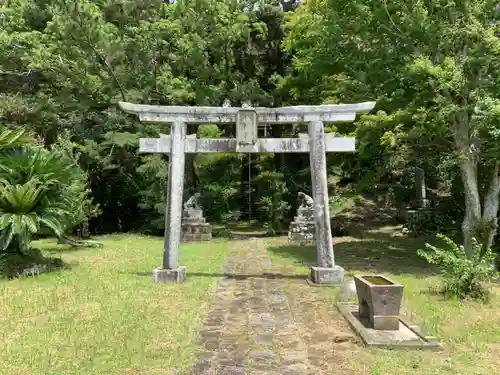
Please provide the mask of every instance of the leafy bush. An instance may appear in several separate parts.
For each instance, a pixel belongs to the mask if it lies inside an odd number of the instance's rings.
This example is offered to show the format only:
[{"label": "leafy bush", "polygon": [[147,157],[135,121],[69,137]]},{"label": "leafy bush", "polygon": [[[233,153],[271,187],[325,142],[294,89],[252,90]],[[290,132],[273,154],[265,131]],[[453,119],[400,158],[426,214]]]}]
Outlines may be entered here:
[{"label": "leafy bush", "polygon": [[64,224],[64,233],[70,233],[76,228],[88,223],[89,220],[99,216],[102,212],[98,204],[94,202],[88,182],[88,174],[77,164],[82,153],[77,150],[77,145],[69,140],[69,135],[59,136],[57,142],[53,144],[49,153],[58,156],[60,162],[68,166],[66,170],[68,179],[66,184],[64,182],[59,185],[59,193],[61,197],[61,201],[68,205],[67,209],[70,214]]},{"label": "leafy bush", "polygon": [[455,221],[449,214],[433,210],[424,209],[420,210],[417,210],[410,214],[409,214],[404,226],[405,226],[412,235],[417,236],[433,233],[442,232],[446,232],[453,227],[457,225]]},{"label": "leafy bush", "polygon": [[2,250],[6,250],[12,244],[18,251],[23,252],[28,249],[30,239],[33,234],[42,232],[47,229],[58,237],[63,235],[64,231],[72,226],[79,224],[78,221],[83,219],[84,198],[87,193],[85,175],[81,170],[72,160],[61,153],[40,148],[33,149],[25,148],[2,154],[0,158],[4,170],[0,175],[0,229],[2,233],[0,237],[0,245]]},{"label": "leafy bush", "polygon": [[143,219],[142,231],[152,234],[160,234],[164,231],[165,223],[166,193],[168,170],[168,164],[160,154],[142,156],[142,163],[136,170],[140,177],[138,179],[139,190],[138,188],[139,201],[138,206],[142,212]]},{"label": "leafy bush", "polygon": [[231,238],[232,236],[232,234],[230,230],[226,228],[214,228],[212,233],[213,237],[218,238]]},{"label": "leafy bush", "polygon": [[277,172],[270,172],[266,171],[259,174],[255,179],[259,191],[265,192],[266,196],[261,196],[258,203],[258,207],[260,215],[260,221],[265,223],[273,229],[276,230],[280,230],[284,219],[287,213],[290,209],[290,204],[284,200],[284,195],[288,193],[288,191],[283,173]]},{"label": "leafy bush", "polygon": [[352,192],[347,190],[343,191],[341,190],[336,195],[330,196],[329,201],[330,215],[333,217],[338,214],[348,211],[354,208],[357,204],[362,203],[363,197]]},{"label": "leafy bush", "polygon": [[493,272],[493,261],[494,257],[490,249],[482,251],[480,244],[474,239],[475,254],[471,259],[467,256],[462,245],[457,245],[454,241],[442,234],[438,234],[437,238],[445,242],[448,248],[443,248],[427,244],[425,245],[427,250],[419,249],[418,254],[426,259],[430,264],[434,264],[443,269],[444,280],[443,289],[443,293],[454,295],[461,298],[470,297],[480,299],[487,299],[488,293],[484,283],[491,279]]},{"label": "leafy bush", "polygon": [[240,177],[241,173],[242,156],[237,154],[209,154],[198,157],[196,163],[196,172],[198,179],[201,205],[206,209],[206,216],[208,221],[223,223],[231,221],[233,217],[237,216],[240,209],[241,203],[239,200],[241,193]]},{"label": "leafy bush", "polygon": [[[2,269],[8,269],[9,264],[21,267],[22,259],[26,260],[26,265],[32,264],[35,259],[43,258],[40,254],[31,249],[30,244],[34,235],[48,232],[59,237],[63,235],[65,231],[79,224],[90,213],[95,213],[93,204],[88,198],[86,175],[70,156],[63,150],[47,150],[39,146],[27,144],[15,144],[20,138],[21,131],[16,134],[1,131],[0,154],[0,253],[2,257]],[[11,141],[6,141],[9,137]]]}]

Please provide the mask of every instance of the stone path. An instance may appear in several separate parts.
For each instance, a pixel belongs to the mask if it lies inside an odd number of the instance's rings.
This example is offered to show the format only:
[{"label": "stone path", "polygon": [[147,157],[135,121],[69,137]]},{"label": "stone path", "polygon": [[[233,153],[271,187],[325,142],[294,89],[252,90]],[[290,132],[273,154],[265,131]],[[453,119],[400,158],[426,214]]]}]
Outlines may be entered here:
[{"label": "stone path", "polygon": [[346,323],[338,316],[332,318],[333,310],[332,302],[320,297],[324,290],[308,286],[303,278],[298,278],[285,269],[275,267],[266,254],[265,239],[252,239],[238,242],[231,251],[224,272],[231,276],[222,278],[214,298],[212,310],[208,315],[201,332],[201,350],[192,371],[192,375],[269,375],[356,374],[365,373],[357,366],[352,366],[356,361],[355,357],[358,347],[355,343],[357,339],[351,332]]}]

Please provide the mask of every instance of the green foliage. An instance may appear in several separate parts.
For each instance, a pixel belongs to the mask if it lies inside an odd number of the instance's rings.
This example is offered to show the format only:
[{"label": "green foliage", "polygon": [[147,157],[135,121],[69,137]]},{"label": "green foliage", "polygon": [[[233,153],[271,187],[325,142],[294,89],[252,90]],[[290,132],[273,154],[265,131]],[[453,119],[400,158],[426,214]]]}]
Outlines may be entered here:
[{"label": "green foliage", "polygon": [[362,201],[362,197],[353,194],[343,189],[338,191],[332,196],[329,199],[330,214],[332,217],[340,213],[348,211],[352,208],[358,203]]},{"label": "green foliage", "polygon": [[95,204],[88,183],[88,174],[83,169],[79,167],[78,162],[82,153],[78,149],[78,145],[70,141],[68,136],[59,135],[57,142],[52,145],[51,150],[52,153],[61,155],[68,163],[72,163],[73,166],[71,175],[71,179],[68,184],[60,184],[61,194],[61,201],[65,202],[68,211],[70,215],[66,220],[64,224],[64,232],[69,233],[82,224],[87,222],[93,218],[97,217],[102,213],[99,204]]},{"label": "green foliage", "polygon": [[408,217],[404,225],[413,236],[420,236],[434,233],[447,232],[451,229],[456,229],[456,222],[452,214],[429,209],[421,209],[410,212]]},{"label": "green foliage", "polygon": [[418,250],[418,254],[427,260],[430,264],[434,264],[442,268],[444,280],[443,292],[462,298],[469,297],[481,299],[487,298],[488,294],[485,283],[491,280],[493,268],[492,264],[494,257],[490,249],[481,252],[481,245],[478,241],[474,240],[474,245],[476,249],[475,255],[471,258],[467,256],[463,246],[457,245],[454,241],[442,234],[438,234],[437,238],[445,243],[446,248],[426,244],[426,250]]},{"label": "green foliage", "polygon": [[258,189],[265,192],[265,195],[261,197],[258,203],[258,207],[260,215],[260,222],[269,223],[273,229],[283,229],[283,222],[288,211],[291,207],[289,203],[284,200],[284,197],[288,192],[284,178],[285,178],[284,173],[274,172],[261,172],[255,179]]},{"label": "green foliage", "polygon": [[239,202],[240,192],[240,180],[242,161],[242,155],[218,154],[213,154],[198,158],[196,165],[196,173],[200,188],[200,200],[203,207],[210,208],[209,217],[215,221],[221,222],[225,222],[237,219],[237,215],[241,202]]},{"label": "green foliage", "polygon": [[0,134],[0,150],[14,149],[28,145],[34,144],[35,140],[23,130],[17,130],[7,129],[2,127]]},{"label": "green foliage", "polygon": [[29,249],[29,243],[33,234],[40,232],[42,226],[51,230],[57,236],[63,235],[64,217],[69,214],[61,205],[56,203],[50,204],[50,200],[44,199],[51,186],[35,179],[32,179],[21,185],[19,184],[12,184],[7,181],[3,181],[0,185],[0,251],[12,251],[22,253],[27,253]]},{"label": "green foliage", "polygon": [[[57,149],[56,144],[51,151],[38,146],[18,142],[22,138],[18,135],[13,142],[7,142],[7,147],[0,148],[0,164],[2,168],[0,172],[0,252],[18,254],[21,258],[25,255],[29,261],[32,252],[30,244],[33,235],[47,231],[59,237],[67,230],[87,219],[89,214],[97,214],[97,208],[92,205],[86,183],[86,176],[80,168],[63,149]],[[18,147],[12,147],[16,141]],[[4,260],[13,259],[7,256]]]},{"label": "green foliage", "polygon": [[145,220],[146,225],[141,228],[143,231],[156,233],[164,229],[164,218],[166,206],[166,193],[168,170],[168,165],[162,156],[158,155],[147,155],[142,157],[144,162],[137,168],[137,172],[142,176],[139,182],[141,187],[138,192],[140,199],[138,205],[144,215],[148,215],[148,220]]},{"label": "green foliage", "polygon": [[[500,157],[498,146],[499,123],[497,114],[500,95],[500,43],[498,2],[487,0],[463,2],[443,0],[421,1],[399,0],[390,2],[377,0],[308,0],[288,19],[285,49],[293,55],[293,73],[285,78],[284,87],[290,89],[296,101],[301,103],[377,100],[377,114],[364,116],[357,124],[356,131],[359,156],[349,163],[354,178],[365,185],[398,183],[405,184],[404,171],[414,165],[425,169],[428,186],[440,193],[437,198],[452,193],[461,218],[465,208],[475,216],[487,211],[481,204],[490,187],[496,188],[498,177],[495,166]],[[491,196],[498,201],[498,192],[493,190]],[[456,181],[457,174],[464,181]],[[469,198],[465,200],[464,189]]]},{"label": "green foliage", "polygon": [[[160,105],[220,105],[228,98],[234,107],[247,100],[258,106],[377,101],[377,111],[351,124],[328,125],[326,131],[357,138],[357,152],[328,154],[328,165],[336,167],[333,176],[400,207],[414,198],[414,167],[425,169],[426,182],[440,214],[411,225],[417,232],[443,230],[442,220],[455,227],[465,208],[464,185],[460,170],[462,161],[472,155],[478,168],[477,183],[480,193],[487,191],[498,154],[500,78],[497,2],[485,0],[462,3],[442,0],[422,1],[341,0],[269,1],[200,0],[120,2],[80,0],[72,1],[48,1],[20,0],[5,3],[0,12],[0,78],[0,119],[11,129],[24,129],[17,139],[10,130],[0,135],[0,143],[15,149],[26,142],[26,133],[40,138],[44,145],[79,164],[71,183],[59,189],[63,199],[74,195],[64,229],[69,232],[83,220],[90,219],[93,231],[106,232],[137,230],[160,234],[163,229],[168,158],[162,155],[138,155],[138,138],[168,134],[169,128],[140,122],[116,108],[117,100]],[[298,191],[310,191],[310,175],[308,155],[261,155],[252,159],[251,193],[245,192],[248,178],[245,155],[187,155],[186,164],[185,197],[198,191],[210,222],[237,221],[249,197],[258,204],[260,221],[275,228],[291,219]],[[188,133],[208,138],[235,136],[233,125],[188,125]],[[273,125],[269,135],[276,137],[295,137],[306,126]],[[464,142],[456,142],[457,124],[466,125]],[[456,149],[458,144],[475,146],[473,155]],[[332,212],[347,206],[344,202],[332,201]]]},{"label": "green foliage", "polygon": [[225,228],[215,228],[212,233],[213,237],[218,238],[230,238],[232,233],[231,232],[229,229]]},{"label": "green foliage", "polygon": [[[189,0],[166,2],[152,0],[137,2],[98,2],[86,0],[41,2],[30,0],[20,0],[2,6],[0,20],[0,55],[7,58],[0,59],[0,118],[10,126],[20,126],[42,137],[45,145],[52,145],[66,129],[79,152],[78,162],[87,173],[92,194],[104,213],[92,222],[94,230],[108,232],[134,230],[162,231],[163,225],[166,168],[164,158],[137,157],[137,149],[139,136],[155,136],[169,131],[154,125],[144,125],[116,108],[117,100],[166,105],[220,105],[227,98],[236,106],[246,99],[258,105],[281,105],[288,96],[279,86],[280,79],[286,75],[289,58],[281,49],[283,12],[275,1]],[[193,172],[186,180],[186,192],[202,190],[217,220],[233,211],[237,211],[241,198],[238,173],[234,173],[236,183],[220,186],[205,175],[202,183]],[[218,137],[225,130],[214,125],[200,127],[199,135],[203,137]],[[187,171],[194,171],[199,157],[187,159]],[[228,197],[231,201],[226,205],[222,200]],[[286,9],[294,9],[291,1]]]}]

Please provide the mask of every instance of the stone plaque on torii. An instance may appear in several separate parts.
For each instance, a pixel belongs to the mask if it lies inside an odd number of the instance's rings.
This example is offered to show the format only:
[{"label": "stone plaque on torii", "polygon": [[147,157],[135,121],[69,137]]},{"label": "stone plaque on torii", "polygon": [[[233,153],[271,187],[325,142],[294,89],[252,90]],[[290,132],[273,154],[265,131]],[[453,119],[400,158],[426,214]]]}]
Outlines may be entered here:
[{"label": "stone plaque on torii", "polygon": [[[120,102],[119,107],[126,112],[136,114],[143,123],[171,123],[170,135],[157,138],[140,138],[140,153],[162,153],[169,154],[169,165],[163,266],[153,270],[153,279],[159,283],[184,281],[186,277],[186,267],[178,265],[179,245],[181,237],[182,205],[184,181],[185,153],[192,153],[232,152],[255,153],[309,153],[314,204],[317,260],[316,265],[311,267],[311,277],[313,282],[320,284],[342,283],[344,274],[343,268],[335,264],[329,210],[327,182],[326,152],[355,152],[355,137],[336,137],[324,133],[324,122],[353,122],[357,114],[370,112],[375,107],[375,102],[352,104],[305,106],[297,106],[273,108],[202,107],[144,105]],[[257,134],[257,124],[297,123],[308,122],[308,136],[297,138],[273,138],[258,139]],[[188,124],[219,124],[236,123],[236,139],[197,139],[196,135],[186,136],[186,126]]]}]

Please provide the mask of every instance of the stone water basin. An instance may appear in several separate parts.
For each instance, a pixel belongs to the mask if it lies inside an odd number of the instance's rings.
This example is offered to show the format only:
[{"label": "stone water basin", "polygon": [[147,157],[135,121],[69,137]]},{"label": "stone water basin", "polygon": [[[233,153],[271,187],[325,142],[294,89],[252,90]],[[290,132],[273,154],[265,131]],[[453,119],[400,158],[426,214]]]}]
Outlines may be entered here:
[{"label": "stone water basin", "polygon": [[398,330],[400,322],[399,316],[403,293],[403,285],[397,283],[382,275],[363,275],[359,276],[354,276],[359,305],[359,318],[368,320],[371,326],[376,330]]}]

